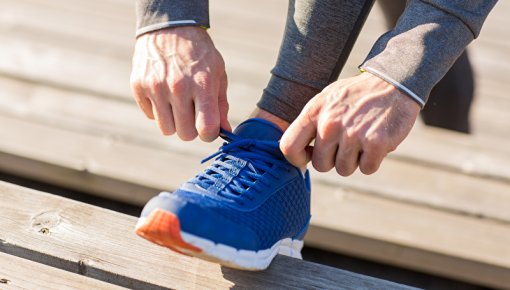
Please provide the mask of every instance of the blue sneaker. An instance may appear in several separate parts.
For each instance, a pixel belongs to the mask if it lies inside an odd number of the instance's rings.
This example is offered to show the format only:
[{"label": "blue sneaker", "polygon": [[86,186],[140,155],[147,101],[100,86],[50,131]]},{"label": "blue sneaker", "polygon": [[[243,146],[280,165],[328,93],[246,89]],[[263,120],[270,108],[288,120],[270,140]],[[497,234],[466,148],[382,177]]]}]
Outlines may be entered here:
[{"label": "blue sneaker", "polygon": [[267,268],[277,253],[301,259],[303,240],[310,218],[310,183],[308,171],[305,173],[288,163],[279,149],[278,141],[282,135],[282,131],[270,122],[256,118],[250,119],[239,125],[233,133],[222,131],[221,136],[226,141],[219,151],[207,158],[203,162],[215,158],[214,162],[206,169],[173,193],[163,192],[149,201],[144,208],[136,228],[137,234],[155,243],[181,253],[220,263],[226,266],[248,270],[262,270]]}]

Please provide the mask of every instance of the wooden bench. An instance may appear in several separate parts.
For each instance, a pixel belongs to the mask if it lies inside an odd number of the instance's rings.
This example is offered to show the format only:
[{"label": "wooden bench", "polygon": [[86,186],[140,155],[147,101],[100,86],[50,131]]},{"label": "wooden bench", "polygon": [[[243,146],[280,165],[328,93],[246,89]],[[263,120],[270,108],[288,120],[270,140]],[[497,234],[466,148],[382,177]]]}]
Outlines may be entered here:
[{"label": "wooden bench", "polygon": [[[133,33],[133,6],[131,2],[74,0],[71,5],[66,1],[23,0],[7,3],[0,13],[0,138],[0,171],[141,205],[161,189],[172,190],[200,170],[200,159],[216,150],[220,141],[207,145],[197,142],[183,143],[174,138],[161,138],[153,123],[144,118],[131,99],[128,81]],[[306,239],[308,245],[484,285],[503,288],[510,284],[510,155],[510,113],[510,99],[505,96],[508,86],[503,77],[510,74],[510,66],[500,59],[509,59],[503,52],[510,49],[510,43],[499,40],[509,33],[504,30],[510,5],[500,1],[471,52],[478,72],[479,95],[474,114],[475,135],[468,136],[417,126],[408,139],[386,160],[378,173],[369,177],[356,174],[348,178],[340,178],[335,173],[321,174],[313,173],[312,225]],[[234,123],[240,122],[255,104],[275,57],[284,22],[285,3],[264,0],[256,5],[251,1],[218,1],[211,3],[212,35],[227,61],[230,83],[231,116]],[[351,73],[381,29],[379,12],[374,10],[348,64],[344,75]]]},{"label": "wooden bench", "polygon": [[66,289],[120,289],[124,287],[133,289],[230,289],[234,287],[258,289],[290,288],[309,289],[411,289],[413,288],[325,266],[283,256],[277,256],[268,270],[261,272],[245,272],[227,268],[208,262],[174,253],[167,249],[159,247],[136,236],[133,229],[137,219],[133,217],[48,194],[0,182],[0,219],[3,229],[0,233],[0,289],[33,289],[37,288]]}]

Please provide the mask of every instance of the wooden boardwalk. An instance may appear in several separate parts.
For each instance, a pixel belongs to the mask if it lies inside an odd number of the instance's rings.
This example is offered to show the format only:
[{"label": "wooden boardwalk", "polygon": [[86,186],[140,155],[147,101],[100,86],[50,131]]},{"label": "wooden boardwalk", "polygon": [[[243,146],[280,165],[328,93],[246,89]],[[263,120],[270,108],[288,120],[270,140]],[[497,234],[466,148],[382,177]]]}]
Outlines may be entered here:
[{"label": "wooden boardwalk", "polygon": [[[0,0],[0,162],[0,170],[6,172],[140,205],[161,189],[172,190],[200,170],[200,159],[216,150],[221,141],[205,145],[197,141],[185,143],[173,138],[161,138],[154,124],[145,119],[132,100],[128,82],[134,30],[133,5],[130,1],[108,0],[28,0],[12,1]],[[509,2],[500,1],[486,23],[481,36],[469,49],[477,74],[477,98],[473,113],[474,134],[468,136],[425,127],[418,123],[411,135],[383,164],[379,172],[371,176],[355,175],[343,179],[334,173],[323,174],[313,173],[312,225],[306,239],[308,245],[493,287],[509,288],[510,282],[510,128],[510,97],[506,96],[509,90],[510,61]],[[260,95],[276,57],[285,19],[286,1],[211,0],[211,33],[227,64],[232,121],[237,124],[250,113]],[[375,7],[342,75],[352,75],[373,42],[384,30],[379,10]]]},{"label": "wooden boardwalk", "polygon": [[136,222],[136,218],[36,191],[0,182],[0,218],[3,230],[0,234],[0,289],[200,289],[283,289],[409,289],[413,288],[321,265],[282,256],[278,256],[268,270],[261,272],[251,272],[229,269],[216,264],[178,254],[137,237],[133,231]]}]

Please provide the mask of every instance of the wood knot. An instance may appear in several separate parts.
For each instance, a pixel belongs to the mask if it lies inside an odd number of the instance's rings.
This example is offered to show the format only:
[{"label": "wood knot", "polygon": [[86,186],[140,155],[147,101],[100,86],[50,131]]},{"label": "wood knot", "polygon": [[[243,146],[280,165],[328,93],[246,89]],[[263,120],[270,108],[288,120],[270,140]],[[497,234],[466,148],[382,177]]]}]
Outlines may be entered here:
[{"label": "wood knot", "polygon": [[32,229],[38,232],[43,234],[48,235],[51,233],[51,229],[55,228],[61,221],[60,212],[56,210],[51,210],[49,211],[41,212],[32,218],[32,222],[31,225]]},{"label": "wood knot", "polygon": [[10,280],[3,278],[0,279],[0,284],[9,284]]}]

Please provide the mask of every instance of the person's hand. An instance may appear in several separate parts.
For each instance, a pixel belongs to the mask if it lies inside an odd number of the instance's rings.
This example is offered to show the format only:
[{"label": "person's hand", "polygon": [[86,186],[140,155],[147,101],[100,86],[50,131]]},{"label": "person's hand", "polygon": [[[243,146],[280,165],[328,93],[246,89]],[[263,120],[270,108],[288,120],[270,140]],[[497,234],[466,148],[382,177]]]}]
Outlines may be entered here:
[{"label": "person's hand", "polygon": [[[365,174],[371,174],[377,171],[384,157],[401,143],[409,133],[420,111],[420,107],[417,103],[393,86],[380,78],[369,73],[364,73],[358,76],[334,82],[309,101],[301,113],[285,132],[280,142],[280,147],[283,153],[289,161],[296,166],[303,167],[311,160],[314,168],[321,172],[326,172],[335,167],[339,175],[346,176],[351,174],[359,167],[361,172]],[[308,146],[315,139],[314,147]]]},{"label": "person's hand", "polygon": [[175,133],[183,140],[191,140],[199,136],[202,140],[210,142],[218,136],[220,127],[231,131],[227,118],[228,106],[226,93],[227,87],[227,78],[223,58],[217,50],[207,32],[199,27],[179,27],[160,30],[142,35],[136,41],[131,78],[131,87],[138,105],[148,118],[155,119],[163,135],[171,135]]}]

